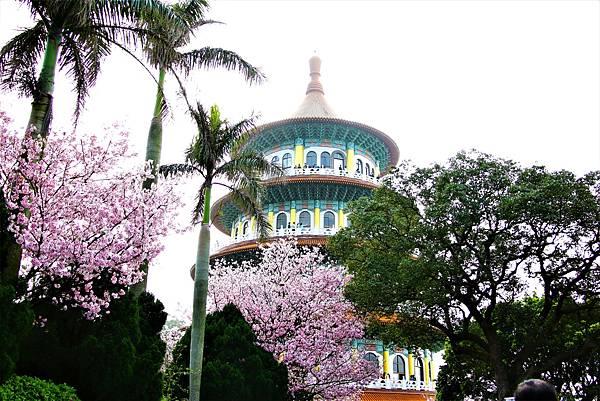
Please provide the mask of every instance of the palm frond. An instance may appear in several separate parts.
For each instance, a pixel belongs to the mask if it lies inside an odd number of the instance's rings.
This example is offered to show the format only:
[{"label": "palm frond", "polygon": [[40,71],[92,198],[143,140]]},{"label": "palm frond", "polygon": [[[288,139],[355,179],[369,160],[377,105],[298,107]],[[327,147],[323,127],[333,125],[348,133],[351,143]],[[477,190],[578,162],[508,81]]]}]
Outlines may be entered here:
[{"label": "palm frond", "polygon": [[223,151],[229,153],[232,158],[236,158],[239,153],[243,149],[254,132],[256,121],[259,117],[257,115],[253,115],[248,118],[244,119],[233,125],[227,125],[227,129],[222,134],[219,141],[221,146],[223,147]]},{"label": "palm frond", "polygon": [[95,77],[88,76],[87,69],[84,61],[81,56],[83,52],[78,43],[68,36],[64,36],[63,39],[62,50],[59,61],[60,69],[67,69],[67,76],[70,76],[74,81],[76,96],[76,105],[74,115],[75,126],[83,107],[88,94],[88,79],[94,81]]},{"label": "palm frond", "polygon": [[86,32],[78,33],[68,32],[63,35],[63,47],[59,61],[60,69],[67,69],[67,75],[73,79],[75,84],[75,91],[77,96],[74,117],[75,125],[83,108],[90,87],[94,85],[99,74],[101,62],[110,52],[110,42],[103,37]]},{"label": "palm frond", "polygon": [[205,0],[189,0],[181,3],[176,3],[171,6],[174,13],[180,18],[186,21],[190,27],[196,28],[199,21],[203,21],[205,12],[208,10],[209,6],[208,2]]},{"label": "palm frond", "polygon": [[162,19],[170,21],[172,25],[184,30],[189,29],[188,23],[176,14],[171,7],[157,0],[94,0],[92,14],[95,21],[102,21],[107,24],[120,25],[125,25],[125,23],[135,23],[142,19],[150,20],[157,19]]},{"label": "palm frond", "polygon": [[43,22],[39,21],[34,26],[23,31],[14,37],[5,44],[0,51],[0,88],[10,90],[16,89],[21,96],[33,96],[36,86],[35,75],[35,67],[44,51],[47,38],[47,31]]},{"label": "palm frond", "polygon": [[247,216],[255,217],[256,221],[256,225],[260,238],[264,238],[270,233],[271,227],[265,214],[260,204],[260,200],[256,198],[251,194],[250,194],[243,188],[230,187],[231,191],[229,195],[232,202]]},{"label": "palm frond", "polygon": [[165,177],[173,177],[188,176],[196,174],[204,175],[201,170],[189,164],[179,163],[177,164],[161,165],[159,168],[159,173]]},{"label": "palm frond", "polygon": [[245,180],[251,177],[265,177],[274,178],[281,177],[285,174],[282,168],[267,161],[262,154],[251,149],[247,149],[242,151],[229,161],[220,166],[215,172],[215,176],[225,176],[228,181],[236,185],[239,180]]},{"label": "palm frond", "polygon": [[188,74],[192,70],[198,68],[224,68],[228,70],[236,70],[243,74],[246,80],[251,83],[260,83],[264,81],[265,77],[263,73],[257,68],[253,66],[234,52],[219,48],[205,47],[203,48],[183,53],[178,61],[178,67]]}]

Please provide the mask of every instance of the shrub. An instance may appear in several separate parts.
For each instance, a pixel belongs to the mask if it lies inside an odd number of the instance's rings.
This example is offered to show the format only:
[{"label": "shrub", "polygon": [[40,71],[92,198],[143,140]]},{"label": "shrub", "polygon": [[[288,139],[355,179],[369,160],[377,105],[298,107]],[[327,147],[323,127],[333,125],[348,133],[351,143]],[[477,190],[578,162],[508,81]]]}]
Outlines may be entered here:
[{"label": "shrub", "polygon": [[[285,365],[277,363],[271,354],[257,345],[254,333],[237,308],[230,304],[221,311],[208,315],[206,324],[201,391],[200,399],[207,401],[283,401],[287,399],[287,370]],[[187,399],[189,378],[190,331],[189,328],[175,348],[173,354],[173,361],[166,371],[168,378],[165,393],[173,400]]]},{"label": "shrub", "polygon": [[22,376],[12,376],[5,384],[0,387],[0,401],[80,401],[76,393],[75,389],[65,384],[57,384],[34,377]]},{"label": "shrub", "polygon": [[44,328],[34,327],[31,334],[21,349],[21,356],[17,369],[18,374],[26,374],[66,383],[78,389],[80,396],[86,401],[160,401],[162,386],[162,374],[160,370],[164,357],[165,345],[159,334],[166,318],[162,303],[149,294],[145,293],[136,298],[131,294],[111,304],[111,313],[93,321],[86,320],[78,310],[59,311],[46,304],[47,311],[39,313],[47,317],[47,324]]},{"label": "shrub", "polygon": [[19,344],[27,335],[31,329],[34,317],[33,312],[27,303],[15,303],[15,290],[12,286],[6,285],[0,285],[0,384],[14,374],[19,355]]}]

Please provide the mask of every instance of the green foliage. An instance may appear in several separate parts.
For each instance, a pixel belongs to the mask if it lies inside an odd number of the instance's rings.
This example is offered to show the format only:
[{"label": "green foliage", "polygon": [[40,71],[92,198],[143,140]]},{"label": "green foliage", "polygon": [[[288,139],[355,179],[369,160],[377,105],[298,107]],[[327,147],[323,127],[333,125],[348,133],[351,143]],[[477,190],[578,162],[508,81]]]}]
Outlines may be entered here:
[{"label": "green foliage", "polygon": [[38,378],[25,376],[14,376],[0,387],[0,401],[80,401],[76,393],[75,389],[64,384],[55,384],[49,381],[42,380]]},{"label": "green foliage", "polygon": [[[438,329],[432,328],[428,321],[419,317],[407,306],[406,312],[397,310],[397,299],[410,299],[415,297],[415,288],[399,282],[399,268],[408,268],[414,263],[413,256],[414,245],[409,238],[400,234],[410,231],[418,222],[418,212],[413,201],[386,186],[375,189],[371,198],[364,197],[350,203],[348,209],[350,214],[351,226],[342,230],[330,239],[328,247],[332,254],[348,267],[356,277],[347,284],[345,291],[347,297],[364,313],[370,317],[367,334],[381,339],[386,343],[403,344],[407,348],[419,347],[437,350],[442,348],[444,337]],[[394,316],[393,320],[380,321],[381,316]]]},{"label": "green foliage", "polygon": [[89,321],[82,318],[79,311],[59,311],[48,305],[44,306],[41,314],[47,317],[47,325],[42,328],[35,328],[21,349],[22,356],[17,368],[20,374],[26,374],[50,379],[57,382],[65,382],[77,389],[85,401],[117,401],[122,400],[159,401],[161,396],[162,380],[160,369],[164,357],[165,345],[160,338],[159,333],[166,320],[166,314],[161,303],[148,293],[143,293],[138,298],[129,295],[115,302],[111,307],[111,313],[95,321]]},{"label": "green foliage", "polygon": [[[278,364],[270,353],[255,344],[256,338],[251,328],[245,321],[239,310],[230,304],[221,311],[208,315],[205,338],[205,348],[200,399],[206,401],[275,401],[287,399],[287,370],[283,364]],[[175,348],[173,354],[173,362],[164,374],[174,380],[167,384],[166,392],[174,400],[188,399],[188,373],[190,346],[190,332],[189,328]]]},{"label": "green foliage", "polygon": [[15,303],[15,290],[12,286],[4,285],[0,285],[0,384],[15,372],[16,364],[19,358],[19,345],[29,332],[32,326],[34,317],[33,312],[27,303]]},{"label": "green foliage", "polygon": [[477,399],[490,400],[495,399],[495,391],[493,380],[493,376],[490,378],[490,370],[488,364],[482,361],[455,354],[451,348],[447,346],[445,351],[444,358],[445,364],[441,366],[437,377],[436,390],[436,400],[441,401],[452,401],[472,399],[478,397]]},{"label": "green foliage", "polygon": [[[597,350],[600,343],[600,223],[600,171],[578,178],[568,171],[549,172],[543,167],[521,168],[513,162],[475,152],[458,154],[443,165],[396,171],[385,187],[375,190],[372,199],[361,199],[348,205],[352,226],[338,233],[330,242],[330,249],[354,276],[347,289],[347,296],[374,321],[383,316],[392,317],[387,334],[398,342],[411,344],[425,339],[432,333],[443,334],[452,349],[450,374],[441,374],[441,380],[469,372],[489,382],[499,399],[511,393],[522,379],[547,375],[574,361],[583,361]],[[568,377],[569,384],[585,382],[583,375]],[[478,386],[472,386],[461,393],[476,392]]]}]

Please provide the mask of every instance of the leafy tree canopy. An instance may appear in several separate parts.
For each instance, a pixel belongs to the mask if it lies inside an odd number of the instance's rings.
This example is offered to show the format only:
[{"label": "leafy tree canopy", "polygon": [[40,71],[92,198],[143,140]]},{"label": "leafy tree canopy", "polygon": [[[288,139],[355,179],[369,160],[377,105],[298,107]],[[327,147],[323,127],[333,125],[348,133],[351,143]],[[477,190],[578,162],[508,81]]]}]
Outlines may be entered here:
[{"label": "leafy tree canopy", "polygon": [[[330,248],[355,275],[346,292],[360,309],[374,316],[394,316],[399,340],[428,336],[432,329],[444,334],[456,356],[487,364],[491,370],[497,398],[502,399],[524,378],[537,377],[594,350],[600,338],[597,315],[600,287],[600,171],[578,178],[568,171],[551,172],[539,166],[523,168],[512,162],[476,152],[458,154],[443,165],[437,164],[427,168],[409,168],[404,166],[391,175],[387,186],[376,190],[372,199],[362,199],[350,205],[351,227],[343,230],[331,240]],[[556,350],[557,332],[564,329],[562,346]],[[528,304],[527,298],[535,299],[534,304]],[[413,322],[404,328],[401,322]]]}]

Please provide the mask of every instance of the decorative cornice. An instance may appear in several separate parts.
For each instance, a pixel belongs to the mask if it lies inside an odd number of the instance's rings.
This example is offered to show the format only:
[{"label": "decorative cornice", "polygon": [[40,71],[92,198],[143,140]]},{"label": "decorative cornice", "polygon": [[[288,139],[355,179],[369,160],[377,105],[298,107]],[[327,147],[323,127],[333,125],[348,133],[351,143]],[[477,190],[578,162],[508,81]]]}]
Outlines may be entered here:
[{"label": "decorative cornice", "polygon": [[252,146],[252,144],[263,132],[283,126],[288,125],[311,123],[334,124],[358,129],[372,135],[383,143],[389,154],[389,158],[385,166],[381,166],[382,172],[386,171],[397,164],[399,159],[399,149],[393,139],[383,132],[368,125],[356,122],[333,117],[295,117],[277,121],[258,126],[252,133],[247,146]]},{"label": "decorative cornice", "polygon": [[[300,184],[305,185],[333,185],[348,186],[369,191],[374,189],[378,186],[374,183],[354,178],[337,176],[317,175],[307,175],[305,176],[294,176],[282,178],[278,178],[265,181],[264,184],[267,189],[277,189],[277,187],[285,188],[286,186],[295,187]],[[217,200],[211,210],[211,220],[215,226],[222,232],[226,234],[230,234],[230,227],[224,226],[221,216],[217,216],[227,205],[231,203],[230,194],[227,194]],[[352,199],[340,199],[344,201],[348,201]],[[363,196],[360,192],[357,196]],[[271,203],[269,201],[265,203]]]}]

